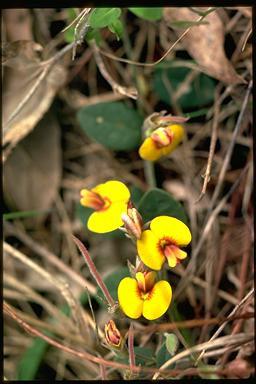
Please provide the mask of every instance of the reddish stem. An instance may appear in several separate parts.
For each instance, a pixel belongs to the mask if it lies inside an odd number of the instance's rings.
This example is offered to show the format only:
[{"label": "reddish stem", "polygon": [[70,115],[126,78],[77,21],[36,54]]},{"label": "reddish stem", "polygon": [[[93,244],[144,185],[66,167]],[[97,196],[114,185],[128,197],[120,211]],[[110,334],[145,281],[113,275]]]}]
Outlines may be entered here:
[{"label": "reddish stem", "polygon": [[109,304],[112,308],[115,304],[115,303],[100,275],[95,266],[95,265],[90,256],[89,253],[84,245],[78,238],[73,235],[72,236],[77,246],[84,257],[89,269],[91,273],[101,290]]}]

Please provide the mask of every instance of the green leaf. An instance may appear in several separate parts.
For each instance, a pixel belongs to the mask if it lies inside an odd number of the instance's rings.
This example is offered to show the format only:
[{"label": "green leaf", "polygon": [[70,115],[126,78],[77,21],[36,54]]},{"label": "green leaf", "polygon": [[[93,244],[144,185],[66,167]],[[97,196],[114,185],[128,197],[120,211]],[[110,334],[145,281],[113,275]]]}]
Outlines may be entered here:
[{"label": "green leaf", "polygon": [[132,7],[127,9],[137,16],[143,19],[151,21],[152,20],[157,20],[161,19],[163,10],[162,8],[154,7],[140,8],[134,7],[136,8]]},{"label": "green leaf", "polygon": [[143,191],[139,188],[134,185],[133,185],[129,188],[130,190],[131,195],[131,199],[132,203],[135,205],[136,209],[143,195]]},{"label": "green leaf", "polygon": [[174,333],[165,333],[166,341],[166,347],[170,355],[172,356],[176,353],[179,343],[179,341],[177,337]]},{"label": "green leaf", "polygon": [[[211,78],[204,74],[200,73],[194,79],[188,86],[186,93],[183,93],[178,100],[179,105],[184,109],[198,108],[206,106],[214,101],[215,81]],[[170,105],[172,104],[171,95],[169,89],[167,89],[171,87],[174,93],[181,85],[191,70],[187,68],[181,67],[170,67],[165,69],[159,68],[155,71],[153,79],[153,88],[158,96],[160,100]],[[170,86],[167,85],[167,80]]]},{"label": "green leaf", "polygon": [[97,29],[92,28],[88,28],[90,29],[87,31],[85,38],[86,36],[86,41],[95,40],[96,44],[99,45],[102,39],[100,32],[100,30],[96,28]]},{"label": "green leaf", "polygon": [[96,28],[102,28],[110,25],[117,19],[118,19],[121,13],[121,9],[119,8],[97,8],[93,10],[88,19],[88,22],[91,27]]},{"label": "green leaf", "polygon": [[138,112],[130,108],[125,104],[121,102],[112,102],[110,103],[100,103],[84,107],[80,109],[77,116],[80,124],[85,133],[92,139],[100,143],[106,147],[113,150],[124,150],[128,151],[136,148],[140,145],[141,139],[141,126],[143,122],[143,119]]},{"label": "green leaf", "polygon": [[170,355],[166,347],[166,343],[164,342],[159,350],[156,355],[156,364],[157,368],[161,367],[166,361],[170,359]]},{"label": "green leaf", "polygon": [[[33,340],[33,341],[30,347],[26,349],[18,365],[17,370],[17,380],[33,380],[35,377],[44,355],[49,346],[49,344],[42,339],[38,337]],[[44,332],[50,336],[52,335],[50,333]]]},{"label": "green leaf", "polygon": [[[117,293],[117,289],[120,281],[125,277],[130,276],[129,270],[128,267],[122,267],[120,268],[109,275],[103,280],[109,291],[114,300],[116,301],[118,300]],[[96,299],[99,303],[99,304],[103,305],[103,301],[98,298],[97,296],[98,296],[104,300],[105,300],[105,297],[104,297],[100,288],[97,289]]]},{"label": "green leaf", "polygon": [[122,38],[123,34],[123,25],[120,19],[117,19],[108,26],[108,27],[110,31],[116,35],[117,40],[121,40],[119,39]]},{"label": "green leaf", "polygon": [[49,210],[39,211],[35,210],[27,211],[20,211],[5,213],[3,215],[3,219],[6,220],[11,220],[19,218],[34,217],[34,216],[43,215],[47,213],[51,212],[50,208]]},{"label": "green leaf", "polygon": [[150,221],[157,216],[163,215],[170,216],[174,217],[182,221],[187,225],[188,221],[186,214],[182,205],[167,192],[157,188],[154,188],[145,193],[138,205],[138,209],[143,218],[144,222]]}]

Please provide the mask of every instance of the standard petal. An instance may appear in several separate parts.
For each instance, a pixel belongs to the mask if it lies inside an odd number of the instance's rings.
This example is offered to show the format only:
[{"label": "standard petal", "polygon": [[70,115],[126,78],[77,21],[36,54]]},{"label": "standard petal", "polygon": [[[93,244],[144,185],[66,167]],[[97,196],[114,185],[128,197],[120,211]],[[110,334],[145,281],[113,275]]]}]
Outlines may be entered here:
[{"label": "standard petal", "polygon": [[147,231],[143,231],[141,238],[137,241],[137,246],[138,254],[143,263],[150,268],[154,270],[160,270],[165,260],[165,259],[164,255],[160,252],[157,245],[158,243],[158,238],[149,230],[145,230]]},{"label": "standard petal", "polygon": [[178,245],[186,245],[190,243],[191,239],[191,233],[188,227],[181,221],[175,218],[167,216],[158,216],[151,221],[150,227],[152,232],[159,238],[168,237],[172,240]]},{"label": "standard petal", "polygon": [[124,183],[123,183],[119,181],[111,180],[99,185],[92,189],[93,191],[99,193],[104,199],[104,197],[108,197],[112,203],[125,201],[127,203],[130,197],[130,193],[129,190]]},{"label": "standard petal", "polygon": [[122,202],[118,203],[111,204],[109,208],[105,210],[101,211],[94,212],[89,218],[87,225],[89,229],[90,230],[97,233],[103,233],[110,232],[118,228],[123,225],[123,222],[121,218],[121,214],[127,210],[127,203]]},{"label": "standard petal", "polygon": [[168,309],[171,302],[172,294],[172,290],[170,284],[166,281],[163,280],[156,283],[150,292],[148,297],[144,300],[143,311],[142,313],[145,318],[149,320],[154,320],[162,316]]},{"label": "standard petal", "polygon": [[161,149],[157,148],[152,138],[148,137],[149,138],[146,138],[142,144],[139,149],[139,154],[142,159],[150,161],[155,161],[159,159],[162,155]]},{"label": "standard petal", "polygon": [[125,277],[127,278],[122,279],[118,287],[118,298],[119,304],[123,312],[129,317],[135,319],[139,318],[141,316],[143,307],[143,300],[141,299],[136,280],[130,277]]}]

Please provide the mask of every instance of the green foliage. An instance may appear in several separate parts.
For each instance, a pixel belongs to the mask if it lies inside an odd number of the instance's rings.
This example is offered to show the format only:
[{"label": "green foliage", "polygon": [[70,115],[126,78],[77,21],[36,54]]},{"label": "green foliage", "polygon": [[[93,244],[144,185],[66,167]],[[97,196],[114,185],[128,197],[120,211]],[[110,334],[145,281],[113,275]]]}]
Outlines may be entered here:
[{"label": "green foliage", "polygon": [[93,28],[101,28],[112,25],[119,17],[121,14],[121,9],[119,8],[95,8],[91,13],[88,19],[88,21],[89,25]]},{"label": "green foliage", "polygon": [[170,355],[166,347],[166,342],[164,341],[162,345],[156,355],[156,364],[157,368],[161,367],[166,361],[170,359]]},{"label": "green foliage", "polygon": [[182,221],[186,224],[188,223],[187,217],[183,207],[177,200],[172,197],[172,195],[167,192],[157,188],[153,188],[144,194],[138,205],[138,209],[142,217],[145,222],[152,220],[154,217],[162,215],[171,216],[176,218]]},{"label": "green foliage", "polygon": [[20,211],[5,213],[3,215],[3,219],[6,220],[20,219],[23,218],[32,217],[40,215],[43,215],[52,211],[50,210],[39,211],[37,210],[32,210],[30,211]]},{"label": "green foliage", "polygon": [[85,133],[92,139],[100,143],[106,147],[113,150],[124,150],[128,151],[136,148],[140,145],[141,139],[141,126],[143,122],[143,119],[138,112],[130,108],[125,104],[121,102],[112,102],[108,103],[99,103],[81,108],[78,113],[78,120]]},{"label": "green foliage", "polygon": [[116,35],[117,40],[120,40],[122,38],[123,34],[123,25],[120,19],[116,19],[108,26],[109,30]]},{"label": "green foliage", "polygon": [[[128,267],[122,267],[120,268],[109,275],[103,280],[109,291],[114,300],[116,301],[118,300],[117,293],[117,289],[120,281],[125,277],[130,276],[129,270]],[[102,306],[104,301],[98,298],[98,296],[104,300],[105,300],[105,298],[100,289],[99,287],[97,290],[96,299],[99,302]]]},{"label": "green foliage", "polygon": [[[70,43],[74,41],[74,35],[75,25],[71,25],[64,33],[65,41],[68,43]],[[77,16],[77,14],[75,8],[70,8],[66,10],[68,18],[67,23],[68,24],[72,23],[72,22]]]},{"label": "green foliage", "polygon": [[[178,101],[179,105],[184,109],[199,108],[205,106],[214,101],[215,81],[211,78],[205,74],[199,73],[190,84],[185,94],[181,95]],[[165,69],[158,67],[155,72],[153,80],[153,88],[161,100],[170,105],[172,102],[168,87],[165,82],[169,82],[173,93],[179,88],[184,81],[186,77],[191,71],[190,69],[183,67],[170,67]]]},{"label": "green foliage", "polygon": [[86,34],[86,39],[88,42],[92,40],[94,40],[98,46],[102,40],[101,33],[100,35],[100,30],[97,28],[89,28],[89,29]]},{"label": "green foliage", "polygon": [[141,8],[135,7],[136,8],[130,7],[132,8],[128,8],[132,13],[141,18],[146,20],[153,21],[161,19],[163,10],[162,8],[154,7]]},{"label": "green foliage", "polygon": [[[39,367],[49,345],[46,341],[38,337],[33,340],[31,346],[27,348],[18,364],[17,371],[17,380],[33,380],[35,377]],[[50,333],[47,334],[50,336]]]},{"label": "green foliage", "polygon": [[176,353],[179,343],[179,341],[177,337],[174,333],[165,333],[166,343],[166,348],[170,355],[172,356]]},{"label": "green foliage", "polygon": [[[149,366],[153,365],[155,361],[154,352],[151,348],[141,347],[136,347],[135,345],[134,349],[135,359],[135,363],[136,365]],[[115,361],[121,363],[125,364],[129,364],[129,358],[128,354],[126,355],[116,355],[114,358]]]}]

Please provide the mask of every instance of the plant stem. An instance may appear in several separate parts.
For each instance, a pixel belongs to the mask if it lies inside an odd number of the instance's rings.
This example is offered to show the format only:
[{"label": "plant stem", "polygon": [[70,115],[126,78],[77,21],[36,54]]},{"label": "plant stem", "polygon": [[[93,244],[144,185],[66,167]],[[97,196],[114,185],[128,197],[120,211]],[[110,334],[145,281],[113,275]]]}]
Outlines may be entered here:
[{"label": "plant stem", "polygon": [[93,262],[89,254],[89,253],[84,245],[78,238],[73,235],[72,236],[74,241],[84,257],[90,271],[97,283],[109,304],[112,308],[115,304],[115,303],[106,286],[102,279]]}]

